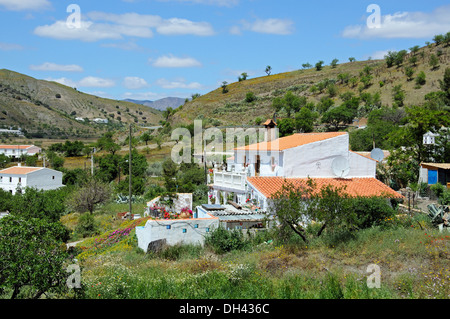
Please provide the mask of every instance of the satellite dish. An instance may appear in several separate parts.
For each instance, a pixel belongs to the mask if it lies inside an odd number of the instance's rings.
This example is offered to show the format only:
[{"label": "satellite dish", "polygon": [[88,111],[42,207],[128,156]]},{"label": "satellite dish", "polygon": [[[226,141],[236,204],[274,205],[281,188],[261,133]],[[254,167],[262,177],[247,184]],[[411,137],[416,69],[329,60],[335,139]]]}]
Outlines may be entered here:
[{"label": "satellite dish", "polygon": [[377,161],[380,162],[384,159],[384,153],[381,149],[377,148],[376,148],[371,151],[371,158],[372,158]]},{"label": "satellite dish", "polygon": [[344,177],[348,175],[350,170],[349,162],[346,157],[340,156],[334,159],[332,163],[332,169],[334,174],[339,177]]}]

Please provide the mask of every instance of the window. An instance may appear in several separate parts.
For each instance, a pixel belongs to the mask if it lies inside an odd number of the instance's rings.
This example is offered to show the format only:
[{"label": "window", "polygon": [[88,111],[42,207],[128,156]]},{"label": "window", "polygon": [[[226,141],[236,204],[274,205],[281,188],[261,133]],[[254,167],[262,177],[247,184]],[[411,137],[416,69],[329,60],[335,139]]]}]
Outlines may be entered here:
[{"label": "window", "polygon": [[52,176],[52,180],[55,180],[55,176]]},{"label": "window", "polygon": [[198,226],[200,225],[196,224],[195,223],[194,228],[198,228]]},{"label": "window", "polygon": [[209,232],[211,230],[208,228],[206,228],[206,232]]},{"label": "window", "polygon": [[168,230],[172,229],[171,228],[171,225],[167,225],[166,228]]},{"label": "window", "polygon": [[183,228],[182,231],[183,233],[187,233],[187,229],[185,228]]},{"label": "window", "polygon": [[10,177],[9,180],[10,183],[12,183],[12,177]]},{"label": "window", "polygon": [[23,182],[22,181],[21,177],[19,177],[19,183]]}]

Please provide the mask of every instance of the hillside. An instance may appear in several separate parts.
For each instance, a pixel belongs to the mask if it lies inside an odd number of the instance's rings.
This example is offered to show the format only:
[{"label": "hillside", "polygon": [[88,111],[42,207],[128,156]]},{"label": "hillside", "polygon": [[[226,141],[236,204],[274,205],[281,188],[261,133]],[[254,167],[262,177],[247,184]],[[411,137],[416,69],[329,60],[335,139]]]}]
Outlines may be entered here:
[{"label": "hillside", "polygon": [[[116,129],[130,123],[147,126],[157,124],[162,118],[159,111],[149,107],[133,103],[102,98],[87,94],[55,82],[40,80],[2,68],[0,72],[0,126],[5,128],[12,127],[20,127],[31,135],[53,137],[89,137],[98,136],[108,129]],[[108,119],[109,124],[97,124],[91,121],[96,118]],[[88,121],[79,119],[90,119]]]},{"label": "hillside", "polygon": [[186,99],[174,97],[169,97],[161,99],[155,101],[143,100],[135,100],[129,99],[123,100],[132,103],[144,105],[155,109],[158,110],[163,111],[170,107],[174,109],[184,104],[185,100]]},{"label": "hillside", "polygon": [[[227,85],[228,93],[223,93],[221,87],[192,101],[186,103],[173,117],[173,123],[191,122],[196,119],[205,119],[212,123],[219,123],[223,125],[231,125],[254,124],[254,120],[258,117],[263,119],[272,118],[275,112],[272,104],[274,97],[283,97],[287,91],[292,91],[295,95],[307,97],[308,101],[317,104],[324,97],[331,97],[326,87],[322,91],[311,89],[320,87],[320,84],[326,82],[335,84],[336,91],[332,97],[337,107],[342,101],[340,95],[347,92],[351,92],[360,97],[360,93],[380,94],[381,105],[392,106],[393,102],[393,88],[400,84],[405,92],[405,105],[420,104],[427,93],[439,90],[439,84],[438,80],[442,78],[446,68],[450,67],[450,58],[449,47],[444,44],[437,45],[433,44],[421,48],[415,53],[410,52],[404,57],[402,65],[398,67],[394,65],[388,68],[385,60],[374,60],[350,62],[339,64],[334,68],[330,65],[324,66],[321,71],[317,71],[315,67],[255,78],[233,83]],[[361,88],[361,73],[366,66],[370,66],[372,79],[370,85],[365,88]],[[416,88],[415,78],[422,70],[426,76],[426,84]],[[433,69],[429,64],[431,55],[437,56],[439,60],[439,66]],[[249,103],[245,101],[247,92],[253,92],[256,96],[256,100]],[[405,67],[411,67],[414,71],[413,79],[409,79],[405,73]],[[339,75],[348,74],[349,78],[356,78],[355,82],[341,80]],[[409,59],[414,55],[417,60],[414,64]]]}]

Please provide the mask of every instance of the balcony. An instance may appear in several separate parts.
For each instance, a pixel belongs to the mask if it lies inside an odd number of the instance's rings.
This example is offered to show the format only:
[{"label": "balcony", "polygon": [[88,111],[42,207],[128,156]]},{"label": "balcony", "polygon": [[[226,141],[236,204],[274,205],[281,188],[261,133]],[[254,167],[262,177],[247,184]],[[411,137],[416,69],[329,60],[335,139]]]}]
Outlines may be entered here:
[{"label": "balcony", "polygon": [[225,190],[230,190],[235,191],[245,192],[247,188],[246,185],[247,185],[246,180],[247,175],[244,171],[242,172],[233,172],[214,170],[213,180],[211,182],[215,188],[219,188]]}]

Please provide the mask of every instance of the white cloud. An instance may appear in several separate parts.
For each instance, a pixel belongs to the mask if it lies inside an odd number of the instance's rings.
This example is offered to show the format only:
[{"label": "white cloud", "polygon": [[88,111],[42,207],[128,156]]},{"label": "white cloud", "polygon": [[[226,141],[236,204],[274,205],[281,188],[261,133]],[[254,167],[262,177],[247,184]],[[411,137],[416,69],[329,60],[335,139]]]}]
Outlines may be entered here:
[{"label": "white cloud", "polygon": [[352,25],[347,27],[342,31],[341,35],[346,38],[357,38],[361,39],[382,38],[430,38],[437,34],[449,32],[450,28],[450,6],[442,6],[430,13],[418,12],[399,12],[382,16],[380,28],[369,28],[366,24],[362,25]]},{"label": "white cloud", "polygon": [[166,79],[163,78],[156,81],[156,84],[161,87],[165,89],[186,89],[197,90],[202,89],[204,88],[202,84],[198,83],[199,82],[186,83],[186,80],[182,78],[173,80],[174,81],[170,81]]},{"label": "white cloud", "polygon": [[35,28],[34,33],[39,36],[48,37],[61,40],[79,40],[87,42],[93,42],[105,39],[121,39],[125,36],[129,36],[149,38],[153,36],[153,34],[151,30],[147,28],[133,26],[117,25],[98,23],[94,23],[90,21],[81,21],[79,28],[72,28],[67,25],[66,21],[56,21],[54,24],[50,25],[39,26]]},{"label": "white cloud", "polygon": [[35,10],[47,9],[48,8],[52,6],[48,0],[0,0],[0,6],[4,7],[8,10],[14,11]]},{"label": "white cloud", "polygon": [[230,28],[230,33],[239,35],[244,30],[252,31],[258,33],[280,35],[288,35],[294,33],[294,21],[287,19],[282,19],[271,18],[267,19],[258,19],[253,22],[249,22],[245,20],[241,20],[241,26],[234,26]]},{"label": "white cloud", "polygon": [[373,52],[371,55],[364,56],[365,59],[368,59],[370,57],[375,60],[382,59],[384,59],[386,55],[387,55],[389,51],[393,51],[391,52],[398,51],[393,49],[391,50],[382,50]]},{"label": "white cloud", "polygon": [[111,87],[115,86],[115,82],[109,79],[105,79],[96,77],[88,76],[79,81],[78,84],[81,87],[103,87],[101,88]]},{"label": "white cloud", "polygon": [[157,32],[164,35],[188,35],[205,36],[209,36],[214,35],[215,32],[210,24],[206,22],[193,22],[189,20],[176,18],[172,18],[164,21],[161,25],[156,28]]},{"label": "white cloud", "polygon": [[95,12],[90,12],[85,15],[92,20],[97,21],[106,21],[121,25],[136,26],[154,28],[162,24],[164,20],[160,16],[150,15],[146,15],[135,13],[116,14],[94,11]]},{"label": "white cloud", "polygon": [[35,28],[34,33],[40,36],[63,40],[79,40],[87,42],[93,42],[106,39],[113,40],[123,39],[126,36],[132,37],[147,38],[153,37],[153,28],[157,32],[163,35],[185,35],[208,36],[214,35],[215,33],[211,25],[206,22],[195,22],[185,19],[174,18],[168,19],[164,19],[159,16],[151,15],[144,15],[136,13],[114,14],[102,12],[90,12],[85,15],[78,28],[74,28],[67,25],[66,21],[57,21],[50,25],[39,26]]},{"label": "white cloud", "polygon": [[202,65],[200,62],[193,58],[189,57],[179,58],[181,57],[176,57],[172,55],[161,56],[154,61],[152,65],[155,67],[164,68],[180,68],[199,67]]},{"label": "white cloud", "polygon": [[73,65],[60,65],[53,63],[47,62],[40,65],[32,65],[31,64],[30,69],[36,71],[52,71],[73,72],[83,72],[83,68],[80,66],[72,64]]},{"label": "white cloud", "polygon": [[72,80],[71,80],[67,78],[63,77],[61,78],[54,79],[52,78],[48,78],[45,80],[50,81],[51,81],[59,83],[66,86],[74,88],[77,87],[77,83]]},{"label": "white cloud", "polygon": [[123,83],[124,86],[128,89],[141,89],[149,86],[149,84],[145,81],[147,80],[137,77],[125,77]]},{"label": "white cloud", "polygon": [[96,77],[89,76],[84,78],[79,81],[74,81],[70,79],[64,77],[55,79],[49,78],[45,80],[49,81],[53,81],[70,87],[76,88],[74,87],[97,87],[102,88],[111,87],[115,86],[115,82],[109,79],[105,79]]}]

